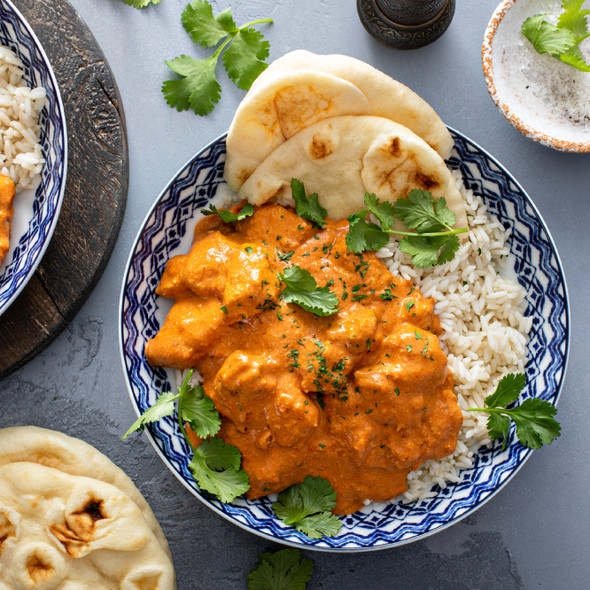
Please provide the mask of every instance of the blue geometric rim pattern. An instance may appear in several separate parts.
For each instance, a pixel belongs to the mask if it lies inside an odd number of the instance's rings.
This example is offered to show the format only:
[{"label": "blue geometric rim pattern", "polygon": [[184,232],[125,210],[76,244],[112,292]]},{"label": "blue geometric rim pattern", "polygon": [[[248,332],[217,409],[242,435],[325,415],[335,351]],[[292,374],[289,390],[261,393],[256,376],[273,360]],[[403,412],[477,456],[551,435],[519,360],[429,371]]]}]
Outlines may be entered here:
[{"label": "blue geometric rim pattern", "polygon": [[0,314],[8,307],[20,292],[34,272],[44,253],[55,227],[61,206],[66,182],[67,158],[67,142],[66,121],[58,85],[49,62],[38,40],[26,21],[14,6],[7,0],[0,0],[0,44],[9,48],[17,54],[25,66],[25,80],[30,87],[44,87],[47,95],[46,105],[40,115],[42,153],[46,161],[42,174],[40,183],[36,190],[33,206],[33,215],[26,230],[15,247],[12,259],[3,269],[0,278]]},{"label": "blue geometric rim pattern", "polygon": [[[449,525],[472,512],[503,486],[516,472],[532,451],[522,446],[511,433],[510,443],[502,453],[499,446],[478,453],[474,466],[462,472],[462,480],[442,490],[433,498],[414,504],[381,505],[376,509],[367,509],[342,518],[343,528],[337,537],[313,541],[274,518],[269,499],[251,501],[240,499],[229,505],[222,504],[197,488],[188,469],[189,451],[173,419],[164,419],[150,426],[147,433],[155,448],[178,479],[202,501],[227,519],[256,534],[285,544],[326,551],[364,551],[395,546],[422,538]],[[462,173],[466,186],[482,196],[488,208],[510,231],[509,245],[514,257],[519,280],[527,289],[527,314],[534,318],[528,353],[526,397],[535,396],[556,403],[562,386],[569,347],[569,312],[565,280],[557,253],[546,227],[528,196],[504,168],[469,139],[452,130],[456,146],[448,164]],[[146,218],[131,252],[123,281],[120,305],[120,342],[123,365],[132,402],[138,414],[152,405],[159,393],[172,389],[165,370],[149,367],[144,356],[144,343],[154,336],[159,328],[158,309],[162,303],[154,292],[166,262],[173,254],[182,253],[181,240],[190,222],[215,194],[223,180],[226,140],[222,137],[212,143],[187,163],[165,189]]]}]

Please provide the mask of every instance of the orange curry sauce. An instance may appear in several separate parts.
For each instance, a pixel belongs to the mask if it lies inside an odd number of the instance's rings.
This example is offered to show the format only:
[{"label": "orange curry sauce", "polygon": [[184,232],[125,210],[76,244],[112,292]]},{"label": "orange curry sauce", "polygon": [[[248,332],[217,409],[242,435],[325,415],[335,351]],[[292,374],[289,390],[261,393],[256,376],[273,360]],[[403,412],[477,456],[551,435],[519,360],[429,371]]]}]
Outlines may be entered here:
[{"label": "orange curry sauce", "polygon": [[[181,369],[196,367],[201,372],[205,391],[222,416],[221,438],[240,449],[243,467],[251,480],[247,497],[254,498],[282,490],[310,475],[325,477],[337,492],[336,514],[349,514],[361,508],[365,500],[386,501],[405,491],[407,474],[429,459],[445,457],[454,450],[462,418],[453,389],[453,379],[436,335],[441,326],[433,311],[433,301],[422,296],[410,282],[394,277],[373,253],[353,254],[346,249],[347,221],[326,221],[326,229],[317,229],[289,209],[273,204],[256,208],[254,215],[236,223],[224,224],[217,215],[204,218],[198,223],[191,252],[170,259],[156,293],[176,301],[159,333],[145,348],[150,364]],[[287,304],[279,298],[283,287],[278,275],[289,264],[310,270],[319,286],[329,285],[339,298],[339,312],[327,317],[319,317],[294,304]]]}]

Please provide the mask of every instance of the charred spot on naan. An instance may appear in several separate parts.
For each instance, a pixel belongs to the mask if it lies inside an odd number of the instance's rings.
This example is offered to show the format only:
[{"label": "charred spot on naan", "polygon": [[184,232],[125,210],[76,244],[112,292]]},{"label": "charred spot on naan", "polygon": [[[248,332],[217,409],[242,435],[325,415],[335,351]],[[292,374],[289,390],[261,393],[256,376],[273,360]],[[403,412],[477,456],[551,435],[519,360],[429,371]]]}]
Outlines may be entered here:
[{"label": "charred spot on naan", "polygon": [[400,157],[402,153],[401,146],[400,138],[398,137],[392,137],[388,147],[388,151],[390,152],[393,157]]},{"label": "charred spot on naan", "polygon": [[16,528],[9,516],[4,510],[0,510],[0,554],[3,548],[7,545],[9,538],[16,538]]},{"label": "charred spot on naan", "polygon": [[55,573],[55,569],[51,563],[45,560],[43,555],[41,555],[37,552],[33,552],[26,560],[25,565],[28,576],[35,586],[34,587],[40,586],[43,581],[52,579]]},{"label": "charred spot on naan", "polygon": [[309,145],[309,154],[312,159],[317,160],[325,158],[334,152],[334,143],[330,138],[319,133],[316,133],[313,137]]},{"label": "charred spot on naan", "polygon": [[89,496],[80,508],[66,515],[63,523],[50,526],[51,531],[64,547],[69,556],[75,557],[81,554],[83,548],[94,540],[96,524],[99,521],[108,518],[104,506],[104,501],[93,496]]},{"label": "charred spot on naan", "polygon": [[442,186],[441,182],[435,178],[422,173],[418,171],[415,176],[415,185],[419,188],[430,191],[438,189]]}]

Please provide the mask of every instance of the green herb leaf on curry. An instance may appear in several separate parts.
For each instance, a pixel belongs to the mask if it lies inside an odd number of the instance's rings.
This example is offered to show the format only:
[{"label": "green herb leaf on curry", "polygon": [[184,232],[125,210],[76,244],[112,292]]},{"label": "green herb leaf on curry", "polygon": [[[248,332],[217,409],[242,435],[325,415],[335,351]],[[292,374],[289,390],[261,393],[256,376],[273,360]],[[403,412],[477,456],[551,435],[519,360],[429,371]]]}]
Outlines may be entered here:
[{"label": "green herb leaf on curry", "polygon": [[242,206],[241,210],[237,213],[224,209],[218,209],[214,204],[210,204],[208,209],[202,209],[201,213],[206,216],[218,214],[224,223],[234,223],[252,215],[254,211],[253,205],[247,203]]},{"label": "green herb leaf on curry", "polygon": [[329,482],[321,477],[308,476],[299,484],[293,485],[279,494],[277,501],[273,505],[273,510],[278,518],[286,524],[294,526],[298,530],[314,540],[324,536],[335,536],[341,528],[341,522],[337,516],[330,512],[336,505],[336,493]]},{"label": "green herb leaf on curry", "polygon": [[[222,502],[229,502],[249,490],[249,478],[245,471],[240,468],[241,454],[237,448],[226,444],[221,438],[213,436],[219,431],[220,417],[211,400],[206,397],[202,387],[189,385],[193,371],[189,370],[176,396],[169,392],[161,395],[153,406],[147,409],[134,423],[124,435],[123,440],[132,432],[142,430],[146,424],[174,414],[176,409],[175,400],[178,400],[178,421],[181,432],[193,452],[193,458],[189,464],[189,468],[200,487],[214,495]],[[184,421],[188,422],[194,432],[201,438],[206,438],[197,447],[193,445],[185,430]]]},{"label": "green herb leaf on curry", "polygon": [[319,203],[317,193],[313,193],[307,197],[305,192],[304,183],[294,178],[291,181],[292,196],[295,203],[297,216],[306,219],[310,221],[320,228],[324,228],[325,224],[324,220],[327,215],[327,211]]},{"label": "green herb leaf on curry", "polygon": [[[423,268],[445,263],[453,258],[460,245],[456,234],[467,232],[466,228],[453,229],[457,217],[448,207],[443,197],[433,198],[430,192],[419,189],[413,189],[406,198],[400,198],[394,203],[382,202],[373,194],[366,193],[364,199],[367,208],[348,217],[349,229],[346,239],[348,249],[355,254],[365,251],[375,251],[383,247],[388,243],[390,234],[404,236],[399,243],[400,250],[410,254],[414,265]],[[417,231],[409,232],[393,229],[396,217],[408,228]],[[380,225],[365,221],[369,211],[377,218]]]},{"label": "green herb leaf on curry", "polygon": [[213,401],[204,394],[204,390],[202,386],[193,386],[186,389],[179,401],[179,412],[183,420],[188,423],[197,436],[201,438],[206,438],[210,436],[214,436],[218,433],[221,423],[219,414],[215,408]]},{"label": "green herb leaf on curry", "polygon": [[285,285],[285,287],[281,293],[281,298],[288,303],[295,303],[307,311],[319,316],[326,316],[334,314],[338,312],[338,299],[336,294],[330,290],[329,286],[318,287],[315,279],[309,271],[294,265],[284,269],[283,273],[278,276]]},{"label": "green herb leaf on curry", "polygon": [[250,488],[248,474],[240,467],[241,455],[237,447],[226,444],[219,436],[205,440],[194,449],[194,455],[188,466],[200,487],[214,495],[223,503],[230,503],[237,497],[245,493]]}]

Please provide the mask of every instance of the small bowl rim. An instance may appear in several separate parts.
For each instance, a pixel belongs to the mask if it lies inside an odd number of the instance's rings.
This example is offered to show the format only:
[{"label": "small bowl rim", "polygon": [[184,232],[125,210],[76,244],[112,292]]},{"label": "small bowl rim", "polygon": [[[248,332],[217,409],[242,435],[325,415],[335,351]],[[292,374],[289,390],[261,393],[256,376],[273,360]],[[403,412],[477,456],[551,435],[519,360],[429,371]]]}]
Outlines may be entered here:
[{"label": "small bowl rim", "polygon": [[514,114],[506,102],[500,98],[496,88],[492,55],[493,44],[496,31],[509,10],[518,0],[502,0],[495,10],[486,28],[481,50],[483,72],[487,89],[493,102],[507,121],[524,136],[543,145],[563,152],[590,153],[590,140],[586,142],[580,141],[563,140],[550,135],[523,122],[521,118]]}]

